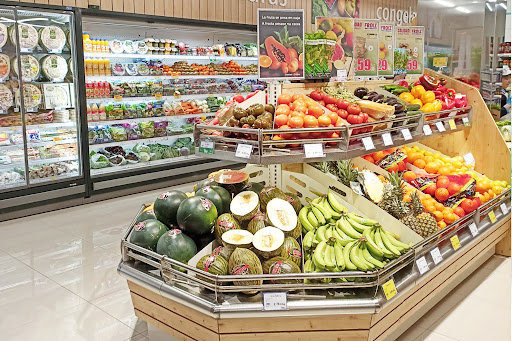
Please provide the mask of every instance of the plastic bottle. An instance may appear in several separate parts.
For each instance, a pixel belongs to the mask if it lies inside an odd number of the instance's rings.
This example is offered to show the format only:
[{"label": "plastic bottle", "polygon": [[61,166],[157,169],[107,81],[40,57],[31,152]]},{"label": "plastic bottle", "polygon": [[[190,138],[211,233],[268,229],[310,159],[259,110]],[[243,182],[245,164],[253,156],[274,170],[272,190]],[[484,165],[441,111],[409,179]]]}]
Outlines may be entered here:
[{"label": "plastic bottle", "polygon": [[86,32],[83,33],[83,38],[84,52],[88,53],[92,52],[92,42],[91,42],[89,34]]},{"label": "plastic bottle", "polygon": [[105,86],[104,87],[105,97],[109,98],[110,96],[110,83],[108,82],[104,82]]},{"label": "plastic bottle", "polygon": [[104,63],[105,75],[107,76],[111,76],[111,69],[110,60],[107,58],[104,59]]},{"label": "plastic bottle", "polygon": [[98,113],[99,119],[100,121],[104,121],[107,120],[105,107],[103,103],[102,101],[98,109]]},{"label": "plastic bottle", "polygon": [[98,107],[96,103],[95,102],[92,106],[91,111],[92,109],[92,119],[93,121],[97,121],[99,120],[99,116]]},{"label": "plastic bottle", "polygon": [[93,87],[94,94],[94,98],[99,98],[100,96],[99,84],[98,83],[100,82],[95,82],[93,83],[94,89]]},{"label": "plastic bottle", "polygon": [[105,40],[107,39],[103,40],[103,53],[109,53],[109,45],[107,40]]},{"label": "plastic bottle", "polygon": [[86,58],[85,60],[86,76],[92,76],[93,72],[92,67],[92,60],[90,58]]},{"label": "plastic bottle", "polygon": [[99,76],[103,76],[107,75],[105,73],[105,64],[103,59],[99,59],[98,62],[98,74]]},{"label": "plastic bottle", "polygon": [[92,83],[91,81],[87,81],[86,84],[86,98],[92,98],[93,96],[93,92]]},{"label": "plastic bottle", "polygon": [[91,122],[92,120],[92,110],[90,106],[89,105],[88,103],[87,106],[87,118],[88,122]]},{"label": "plastic bottle", "polygon": [[95,76],[99,76],[99,59],[94,59],[92,60],[93,70],[92,75]]},{"label": "plastic bottle", "polygon": [[97,82],[99,83],[98,85],[99,93],[99,97],[102,98],[105,96],[104,86],[104,82],[100,81],[102,82]]}]

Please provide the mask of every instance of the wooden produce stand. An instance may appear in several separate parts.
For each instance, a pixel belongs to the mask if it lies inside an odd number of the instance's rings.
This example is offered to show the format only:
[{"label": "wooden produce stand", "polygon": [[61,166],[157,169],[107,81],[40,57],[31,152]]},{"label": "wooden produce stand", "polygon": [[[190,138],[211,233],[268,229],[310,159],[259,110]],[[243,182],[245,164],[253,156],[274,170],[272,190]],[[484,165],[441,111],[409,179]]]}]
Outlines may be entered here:
[{"label": "wooden produce stand", "polygon": [[[379,284],[392,277],[398,293],[387,301],[379,285],[373,295],[342,299],[313,293],[308,299],[303,296],[294,299],[294,294],[289,291],[287,311],[264,311],[261,294],[240,297],[229,295],[219,304],[217,294],[204,290],[197,291],[180,282],[165,283],[155,272],[147,271],[148,262],[136,257],[130,245],[123,240],[123,259],[118,270],[121,275],[127,277],[136,316],[180,340],[262,340],[323,340],[394,340],[440,301],[452,290],[494,254],[509,256],[511,252],[510,221],[510,189],[485,204],[471,214],[464,217],[465,222],[452,225],[435,235],[436,239],[414,251],[409,264],[388,278],[379,278]],[[477,89],[449,78],[447,86],[466,94],[473,111],[471,127],[428,138],[420,137],[422,144],[451,156],[472,153],[476,161],[476,171],[498,180],[510,179],[510,153]],[[305,168],[302,163],[277,166],[268,166],[270,174],[279,174],[269,181],[277,185],[291,174],[296,174],[299,179]],[[282,93],[309,92],[322,84],[290,84],[283,86]],[[430,269],[421,275],[414,261],[424,256]],[[430,252],[437,248],[443,260],[435,264]],[[450,237],[458,235],[461,247],[455,248],[450,242]],[[362,82],[346,82],[348,89],[359,86]],[[474,234],[468,227],[473,222],[478,228],[478,234]],[[161,263],[156,259],[149,264],[158,269]],[[488,213],[492,211],[496,218],[493,223]],[[375,83],[371,82],[366,85],[373,87]],[[137,259],[147,263],[141,265]]]}]

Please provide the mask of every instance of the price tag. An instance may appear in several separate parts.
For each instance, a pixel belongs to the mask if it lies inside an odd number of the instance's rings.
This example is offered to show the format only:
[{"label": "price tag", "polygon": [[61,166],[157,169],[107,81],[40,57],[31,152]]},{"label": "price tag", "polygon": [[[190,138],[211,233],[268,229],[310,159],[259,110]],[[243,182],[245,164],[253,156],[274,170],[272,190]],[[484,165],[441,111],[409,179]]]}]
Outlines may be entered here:
[{"label": "price tag", "polygon": [[438,67],[446,67],[447,65],[448,58],[446,57],[434,57],[433,60],[433,66]]},{"label": "price tag", "polygon": [[464,126],[469,127],[470,125],[469,119],[466,117],[462,118],[462,119]]},{"label": "price tag", "polygon": [[172,75],[171,78],[174,79],[178,79],[178,76],[176,75]]},{"label": "price tag", "polygon": [[120,95],[115,95],[114,98],[115,101],[122,101],[123,99],[124,98]]},{"label": "price tag", "polygon": [[404,140],[411,140],[412,138],[412,136],[408,128],[404,128],[406,129],[402,129],[401,132],[404,138]]},{"label": "price tag", "polygon": [[424,135],[428,136],[432,134],[432,131],[430,125],[426,124],[423,127],[423,129]]},{"label": "price tag", "polygon": [[375,148],[373,141],[371,137],[364,137],[361,139],[366,150],[376,149]]},{"label": "price tag", "polygon": [[430,251],[430,253],[433,259],[435,265],[439,264],[443,259],[439,249],[438,247],[437,247]]},{"label": "price tag", "polygon": [[247,144],[238,144],[237,147],[235,154],[235,158],[236,157],[247,159],[250,159],[252,153],[253,145]]},{"label": "price tag", "polygon": [[425,257],[423,256],[416,260],[416,264],[420,273],[421,276],[429,270],[429,267]]},{"label": "price tag", "polygon": [[155,95],[155,99],[160,100],[162,99],[162,94],[160,93],[156,93]]},{"label": "price tag", "polygon": [[468,226],[471,233],[474,238],[479,232],[477,227],[475,223],[472,223]]},{"label": "price tag", "polygon": [[345,82],[347,79],[347,70],[345,69],[341,69],[337,70],[337,81],[341,82]]},{"label": "price tag", "polygon": [[207,139],[201,139],[199,145],[199,150],[198,148],[199,153],[210,154],[214,154],[215,146],[215,141],[214,141]]},{"label": "price tag", "polygon": [[33,49],[29,48],[20,48],[20,52],[23,53],[32,53],[33,51]]},{"label": "price tag", "polygon": [[390,133],[385,133],[383,134],[382,135],[382,139],[385,146],[389,146],[393,145],[393,142],[392,137]]},{"label": "price tag", "polygon": [[397,292],[393,279],[391,279],[386,282],[387,283],[382,284],[382,288],[386,297],[387,300],[389,300],[395,296],[396,296]]},{"label": "price tag", "polygon": [[450,239],[453,249],[456,250],[461,247],[460,242],[457,235],[455,235],[450,238]]},{"label": "price tag", "polygon": [[446,130],[443,122],[441,120],[440,122],[436,122],[436,124],[435,124],[439,132],[445,132]]},{"label": "price tag", "polygon": [[466,164],[470,165],[474,165],[475,164],[475,160],[471,152],[468,153],[464,155],[463,154],[463,158]]},{"label": "price tag", "polygon": [[449,121],[449,126],[451,130],[455,130],[457,129],[455,121],[452,119],[450,120]]},{"label": "price tag", "polygon": [[503,214],[503,215],[507,215],[508,213],[508,211],[507,207],[505,203],[502,203],[500,206],[501,210]]},{"label": "price tag", "polygon": [[497,221],[494,211],[490,211],[488,214],[488,215],[490,219],[491,223],[495,223]]},{"label": "price tag", "polygon": [[49,48],[48,53],[58,53],[58,54],[62,53],[62,49],[50,49]]},{"label": "price tag", "polygon": [[323,145],[320,143],[316,143],[312,144],[305,144],[304,147],[305,157],[308,158],[320,158],[325,156],[323,149]]},{"label": "price tag", "polygon": [[287,310],[287,297],[286,292],[263,292],[263,309],[264,311]]}]

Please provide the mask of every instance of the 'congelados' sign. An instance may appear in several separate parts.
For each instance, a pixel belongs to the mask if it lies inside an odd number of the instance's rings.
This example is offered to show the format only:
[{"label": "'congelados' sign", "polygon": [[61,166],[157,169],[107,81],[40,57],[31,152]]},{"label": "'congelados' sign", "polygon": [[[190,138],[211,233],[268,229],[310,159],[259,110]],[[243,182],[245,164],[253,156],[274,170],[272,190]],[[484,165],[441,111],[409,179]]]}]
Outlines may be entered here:
[{"label": "'congelados' sign", "polygon": [[410,24],[413,19],[417,17],[417,13],[412,11],[412,9],[410,6],[408,11],[399,9],[384,7],[378,7],[376,13],[377,19],[382,20],[388,22],[393,22],[399,24]]},{"label": "'congelados' sign", "polygon": [[[287,0],[267,0],[267,3],[270,5],[278,5],[282,7],[286,7],[287,3]],[[265,3],[265,0],[248,0],[251,2]]]}]

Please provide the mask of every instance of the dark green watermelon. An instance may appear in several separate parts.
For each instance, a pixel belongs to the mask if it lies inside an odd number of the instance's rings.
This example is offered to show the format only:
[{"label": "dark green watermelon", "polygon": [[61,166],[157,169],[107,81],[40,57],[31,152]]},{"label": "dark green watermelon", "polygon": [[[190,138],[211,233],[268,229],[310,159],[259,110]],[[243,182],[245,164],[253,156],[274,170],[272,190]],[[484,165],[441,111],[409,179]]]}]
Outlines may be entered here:
[{"label": "dark green watermelon", "polygon": [[264,187],[264,185],[260,183],[254,182],[250,182],[246,188],[243,190],[248,191],[252,191],[258,194],[261,192]]},{"label": "dark green watermelon", "polygon": [[130,242],[136,245],[143,247],[152,251],[156,251],[157,244],[160,237],[168,231],[167,227],[162,223],[155,219],[149,219],[144,221],[137,223],[134,227],[130,236]]},{"label": "dark green watermelon", "polygon": [[217,217],[217,210],[214,204],[209,199],[197,196],[185,199],[180,205],[177,214],[177,222],[180,228],[186,233],[193,235],[202,235],[212,233],[212,230]]},{"label": "dark green watermelon", "polygon": [[154,206],[154,212],[157,219],[165,224],[169,227],[177,225],[177,219],[176,217],[178,209],[182,201],[183,201],[187,198],[186,194],[180,191],[170,191],[161,194],[155,201]]},{"label": "dark green watermelon", "polygon": [[136,223],[137,223],[150,219],[157,219],[157,218],[152,208],[149,210],[145,211],[140,214],[139,215],[136,219]]},{"label": "dark green watermelon", "polygon": [[195,195],[198,196],[204,197],[210,200],[216,206],[218,215],[220,215],[224,213],[228,213],[230,209],[231,195],[227,190],[219,186],[206,186],[199,189],[195,192]]},{"label": "dark green watermelon", "polygon": [[163,234],[158,241],[156,250],[159,254],[168,256],[168,257],[183,263],[187,263],[197,253],[197,249],[196,245],[193,240],[179,229],[173,229]]},{"label": "dark green watermelon", "polygon": [[202,188],[206,186],[218,186],[218,183],[212,178],[208,178],[203,180],[202,180],[195,185],[194,187],[194,191],[197,191]]},{"label": "dark green watermelon", "polygon": [[201,250],[215,239],[215,238],[214,234],[205,234],[203,235],[197,236],[191,235],[191,237],[194,241],[196,245],[198,250]]}]

